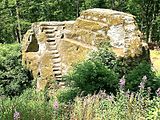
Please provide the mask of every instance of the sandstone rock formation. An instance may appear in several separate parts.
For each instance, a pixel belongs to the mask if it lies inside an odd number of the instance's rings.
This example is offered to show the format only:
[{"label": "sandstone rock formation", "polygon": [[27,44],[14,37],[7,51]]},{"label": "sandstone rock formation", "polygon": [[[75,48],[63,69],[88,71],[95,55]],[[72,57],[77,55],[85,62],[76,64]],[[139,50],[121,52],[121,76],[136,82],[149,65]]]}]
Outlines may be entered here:
[{"label": "sandstone rock formation", "polygon": [[133,15],[125,13],[107,9],[101,9],[95,8],[97,9],[90,9],[82,12],[80,16],[74,21],[54,22],[43,22],[33,23],[31,29],[27,31],[24,37],[23,42],[23,63],[27,65],[32,72],[34,77],[38,79],[37,84],[37,89],[44,89],[48,81],[52,80],[59,81],[59,84],[61,84],[62,76],[76,63],[83,60],[87,57],[89,51],[96,50],[100,43],[105,41],[109,41],[111,45],[113,50],[117,56],[126,57],[133,57],[138,56],[142,54],[142,42],[140,38],[141,34],[136,23]]}]

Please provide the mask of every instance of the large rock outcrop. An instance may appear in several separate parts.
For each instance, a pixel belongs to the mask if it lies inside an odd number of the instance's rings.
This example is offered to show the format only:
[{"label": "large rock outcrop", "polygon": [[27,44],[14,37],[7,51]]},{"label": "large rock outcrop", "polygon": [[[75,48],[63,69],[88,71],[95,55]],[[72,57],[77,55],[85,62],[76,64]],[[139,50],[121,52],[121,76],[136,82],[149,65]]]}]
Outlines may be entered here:
[{"label": "large rock outcrop", "polygon": [[37,82],[37,89],[44,89],[47,83],[51,80],[59,81],[59,84],[61,84],[62,77],[74,64],[83,60],[87,57],[89,51],[96,50],[100,43],[107,41],[109,41],[111,45],[113,50],[117,56],[126,57],[132,57],[132,58],[140,56],[143,54],[143,45],[141,38],[140,39],[141,34],[136,23],[133,15],[125,13],[107,9],[100,9],[90,9],[82,12],[80,16],[74,21],[54,22],[43,22],[33,23],[31,29],[27,31],[24,37],[23,42],[23,63],[27,65],[32,72],[34,77],[38,79]]}]

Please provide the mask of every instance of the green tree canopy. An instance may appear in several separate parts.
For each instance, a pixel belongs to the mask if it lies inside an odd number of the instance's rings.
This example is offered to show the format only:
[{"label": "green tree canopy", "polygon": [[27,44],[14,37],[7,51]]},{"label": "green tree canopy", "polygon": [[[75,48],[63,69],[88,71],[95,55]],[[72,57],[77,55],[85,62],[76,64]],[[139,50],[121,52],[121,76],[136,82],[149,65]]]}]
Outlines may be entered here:
[{"label": "green tree canopy", "polygon": [[79,16],[80,11],[85,10],[91,8],[101,8],[112,9],[116,10],[130,13],[136,16],[136,19],[138,23],[140,29],[143,33],[144,35],[144,39],[148,42],[160,42],[160,0],[0,0],[0,43],[11,43],[15,41],[19,41],[20,43],[21,38],[33,22],[44,21],[56,21],[73,20],[78,16]]}]

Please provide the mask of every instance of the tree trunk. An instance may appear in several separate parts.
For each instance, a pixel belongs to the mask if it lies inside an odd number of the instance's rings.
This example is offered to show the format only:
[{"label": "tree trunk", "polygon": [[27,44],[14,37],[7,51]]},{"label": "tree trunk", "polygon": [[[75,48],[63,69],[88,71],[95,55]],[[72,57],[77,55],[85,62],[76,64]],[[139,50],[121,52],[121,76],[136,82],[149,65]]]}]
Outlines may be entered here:
[{"label": "tree trunk", "polygon": [[17,23],[18,35],[17,40],[20,44],[22,38],[21,29],[20,22],[19,11],[18,4],[18,0],[15,0],[16,12]]},{"label": "tree trunk", "polygon": [[152,34],[154,21],[156,18],[156,14],[155,16],[156,12],[156,2],[154,0],[153,5],[151,10],[152,12],[152,18],[151,16],[152,19],[150,23],[149,33],[148,40],[149,43],[152,42]]},{"label": "tree trunk", "polygon": [[153,27],[153,23],[151,23],[149,30],[148,43],[151,43],[152,42],[151,37],[152,39],[152,33]]},{"label": "tree trunk", "polygon": [[80,0],[77,0],[76,3],[76,17],[79,17],[79,6]]},{"label": "tree trunk", "polygon": [[112,9],[114,9],[115,5],[115,0],[112,0]]}]

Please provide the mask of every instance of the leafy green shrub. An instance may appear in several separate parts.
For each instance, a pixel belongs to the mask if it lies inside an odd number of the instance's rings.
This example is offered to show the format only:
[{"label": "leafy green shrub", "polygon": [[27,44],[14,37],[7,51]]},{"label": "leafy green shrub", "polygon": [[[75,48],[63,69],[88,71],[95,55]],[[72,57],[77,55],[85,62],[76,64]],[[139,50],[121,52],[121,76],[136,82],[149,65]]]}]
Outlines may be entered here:
[{"label": "leafy green shrub", "polygon": [[109,47],[108,43],[103,43],[99,48],[97,51],[93,51],[91,54],[89,59],[92,61],[98,61],[102,63],[107,67],[115,72],[119,78],[119,79],[123,76],[125,76],[126,80],[126,86],[125,88],[130,90],[132,91],[136,91],[140,89],[138,87],[141,81],[143,76],[147,76],[147,80],[146,87],[151,87],[152,91],[150,92],[154,93],[155,90],[160,86],[160,82],[158,77],[155,77],[155,74],[153,70],[152,69],[152,65],[148,61],[141,57],[129,58],[131,57],[126,58],[116,57],[116,56],[109,48]]},{"label": "leafy green shrub", "polygon": [[102,42],[100,46],[99,46],[97,51],[92,51],[89,56],[89,60],[94,61],[98,61],[102,63],[107,67],[110,69],[112,69],[116,74],[117,72],[118,77],[120,78],[124,75],[125,71],[126,68],[125,63],[123,59],[117,57],[114,52],[111,52],[113,51],[109,48],[110,44],[108,42],[104,42],[103,44]]},{"label": "leafy green shrub", "polygon": [[57,95],[56,95],[59,102],[64,103],[68,103],[73,101],[74,99],[78,94],[78,89],[76,88],[66,88],[62,90],[59,90],[57,91]]},{"label": "leafy green shrub", "polygon": [[20,95],[23,91],[25,89],[30,86],[31,86],[31,82],[32,78],[30,75],[29,71],[27,70],[22,66],[21,59],[20,45],[16,44],[0,44],[0,78],[0,96],[3,95],[9,96],[13,96]]},{"label": "leafy green shrub", "polygon": [[137,65],[138,66],[133,66],[133,68],[131,70],[127,71],[126,78],[127,82],[126,80],[126,89],[128,89],[132,91],[137,91],[139,88],[138,87],[143,77],[144,76],[148,77],[147,78],[146,86],[147,84],[146,88],[147,86],[152,88],[154,89],[156,83],[155,84],[154,77],[154,73],[151,68],[151,65],[149,64],[147,63],[149,62],[143,61],[142,62]]},{"label": "leafy green shrub", "polygon": [[116,74],[112,71],[106,67],[100,62],[95,61],[93,62],[89,60],[87,60],[77,65],[71,73],[66,76],[66,78],[71,86],[76,87],[82,92],[83,90],[84,94],[99,92],[99,90],[107,90],[107,92],[115,92],[115,91],[117,87],[117,83],[118,83]]},{"label": "leafy green shrub", "polygon": [[[139,86],[142,80],[143,76],[147,76],[147,81],[144,88],[151,87],[151,91],[153,96],[155,90],[160,86],[159,78],[155,77],[155,73],[152,70],[152,65],[146,60],[140,57],[130,58],[117,57],[109,48],[109,47],[108,43],[102,43],[99,47],[97,51],[94,51],[90,53],[89,59],[77,65],[74,69],[66,78],[71,86],[77,87],[81,90],[79,91],[83,91],[86,93],[90,93],[97,92],[101,89],[105,89],[109,92],[115,92],[118,87],[117,88],[118,83],[118,79],[123,78],[121,77],[125,75],[126,83],[125,89],[128,90],[133,91],[137,91],[139,90]],[[114,77],[113,78],[113,79],[109,77],[110,76]],[[109,71],[111,72],[106,72]]]},{"label": "leafy green shrub", "polygon": [[98,61],[102,63],[110,69],[113,69],[114,70],[117,63],[117,59],[114,53],[110,50],[109,49],[109,45],[110,47],[109,43],[102,43],[99,47],[97,51],[92,51],[89,56],[90,56],[89,59],[89,60],[94,61]]}]

